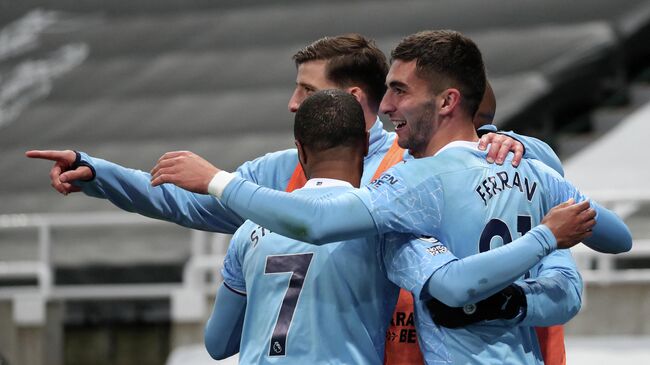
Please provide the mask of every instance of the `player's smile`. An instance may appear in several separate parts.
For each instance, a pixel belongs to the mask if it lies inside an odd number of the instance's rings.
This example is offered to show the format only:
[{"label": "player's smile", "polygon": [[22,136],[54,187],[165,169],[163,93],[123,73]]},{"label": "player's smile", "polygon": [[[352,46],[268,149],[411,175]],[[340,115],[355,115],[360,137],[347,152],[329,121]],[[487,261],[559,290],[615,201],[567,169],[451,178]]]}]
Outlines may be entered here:
[{"label": "player's smile", "polygon": [[402,119],[391,119],[391,121],[393,124],[395,128],[396,133],[397,132],[401,129],[405,127],[407,123],[406,120]]},{"label": "player's smile", "polygon": [[391,121],[394,127],[394,130],[397,136],[398,141],[400,141],[404,147],[409,148],[407,145],[409,140],[411,139],[410,134],[411,132],[409,124],[404,116],[400,117],[391,116]]}]

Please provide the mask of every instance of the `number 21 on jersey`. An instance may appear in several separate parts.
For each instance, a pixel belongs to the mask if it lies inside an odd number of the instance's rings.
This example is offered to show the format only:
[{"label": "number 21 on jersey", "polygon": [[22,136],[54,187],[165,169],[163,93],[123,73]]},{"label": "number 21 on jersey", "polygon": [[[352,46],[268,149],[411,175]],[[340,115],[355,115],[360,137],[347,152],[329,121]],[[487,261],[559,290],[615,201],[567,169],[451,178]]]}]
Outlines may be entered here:
[{"label": "number 21 on jersey", "polygon": [[[479,251],[480,253],[488,251],[491,249],[491,240],[495,237],[500,237],[504,245],[512,242],[512,236],[509,228],[505,222],[497,218],[493,218],[487,223],[482,232],[479,242]],[[517,232],[522,236],[532,228],[532,217],[527,215],[517,215]],[[524,275],[524,279],[530,278],[530,272],[528,272]]]}]

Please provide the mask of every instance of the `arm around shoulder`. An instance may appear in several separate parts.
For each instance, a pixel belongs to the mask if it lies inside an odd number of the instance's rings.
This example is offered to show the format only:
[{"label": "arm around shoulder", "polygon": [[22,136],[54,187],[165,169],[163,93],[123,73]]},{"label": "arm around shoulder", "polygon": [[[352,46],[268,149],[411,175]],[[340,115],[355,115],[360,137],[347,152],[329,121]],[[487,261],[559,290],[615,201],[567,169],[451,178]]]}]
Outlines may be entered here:
[{"label": "arm around shoulder", "polygon": [[597,211],[596,224],[593,229],[592,236],[584,240],[584,244],[596,251],[604,253],[611,253],[615,254],[629,251],[632,247],[632,237],[630,231],[621,218],[611,211],[592,201],[590,205]]},{"label": "arm around shoulder", "polygon": [[544,224],[534,228],[523,236],[507,245],[485,252],[466,257],[460,260],[453,260],[433,273],[427,283],[427,293],[450,307],[460,307],[470,303],[475,303],[505,288],[523,275],[549,253],[555,249],[555,239],[551,231]]},{"label": "arm around shoulder", "polygon": [[278,234],[302,241],[318,245],[331,242],[374,235],[377,231],[373,219],[365,205],[355,194],[347,192],[331,198],[320,199],[298,194],[291,194],[262,187],[234,176],[222,190],[223,194],[216,194],[226,206],[241,216],[251,220]]},{"label": "arm around shoulder", "polygon": [[518,134],[512,131],[500,131],[497,133],[506,135],[522,143],[525,149],[524,157],[541,161],[543,163],[557,172],[562,176],[564,176],[564,171],[560,159],[550,146],[546,143],[536,138]]}]

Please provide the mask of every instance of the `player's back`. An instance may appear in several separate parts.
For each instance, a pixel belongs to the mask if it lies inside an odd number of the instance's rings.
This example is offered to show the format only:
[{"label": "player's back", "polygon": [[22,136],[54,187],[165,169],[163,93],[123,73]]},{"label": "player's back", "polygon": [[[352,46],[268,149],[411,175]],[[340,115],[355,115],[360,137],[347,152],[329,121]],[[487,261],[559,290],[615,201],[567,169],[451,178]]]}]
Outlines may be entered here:
[{"label": "player's back", "polygon": [[[443,207],[439,228],[436,237],[446,244],[458,257],[464,257],[489,250],[509,243],[540,223],[546,212],[553,206],[560,202],[559,175],[542,164],[535,161],[523,160],[519,167],[513,168],[508,159],[503,165],[490,164],[486,162],[485,153],[469,146],[450,148],[437,154],[438,163],[444,165],[437,173],[442,190]],[[514,325],[508,321],[498,320],[447,331],[449,335],[446,342],[454,357],[469,361],[486,363],[486,359],[493,359],[498,363],[542,363],[533,328]],[[467,347],[472,346],[474,338],[490,343],[490,346],[476,346],[476,351],[467,352]]]},{"label": "player's back", "polygon": [[[432,158],[410,161],[410,170],[435,171],[433,180],[422,179],[422,183],[432,187],[431,196],[435,196],[436,215],[432,218],[434,229],[428,232],[442,242],[457,256],[461,258],[490,250],[509,243],[540,223],[545,213],[553,206],[562,201],[570,191],[556,172],[536,161],[523,160],[518,169],[511,166],[509,159],[501,165],[487,163],[485,153],[477,149],[475,143],[456,142]],[[542,363],[533,327],[517,326],[511,321],[495,320],[456,329],[441,328],[440,337],[453,363],[511,364],[530,363]]]},{"label": "player's back", "polygon": [[444,204],[440,210],[441,214],[436,233],[436,237],[446,244],[457,257],[464,257],[486,251],[510,242],[524,234],[533,227],[539,224],[548,210],[562,201],[559,194],[569,193],[563,190],[562,178],[554,171],[538,161],[524,159],[517,168],[513,167],[508,159],[503,165],[486,163],[485,152],[472,148],[474,143],[447,149],[436,155],[436,177],[441,190],[439,194]]},{"label": "player's back", "polygon": [[[226,266],[231,268],[241,265],[241,280],[224,271],[225,283],[247,293],[247,305],[239,360],[244,364],[274,363],[335,364],[382,364],[386,330],[397,298],[398,288],[386,278],[379,245],[375,239],[361,239],[318,246],[308,244],[278,235],[247,221],[237,232],[229,249]],[[328,187],[319,189],[301,189],[294,193],[317,197],[330,196],[349,189],[341,187]]]}]

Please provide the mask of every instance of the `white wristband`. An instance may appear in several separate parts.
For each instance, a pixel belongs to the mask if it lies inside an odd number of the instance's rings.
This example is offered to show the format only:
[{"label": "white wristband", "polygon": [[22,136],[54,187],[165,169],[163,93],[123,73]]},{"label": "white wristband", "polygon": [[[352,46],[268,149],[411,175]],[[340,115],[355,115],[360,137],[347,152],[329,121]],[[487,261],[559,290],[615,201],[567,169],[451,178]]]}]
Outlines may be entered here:
[{"label": "white wristband", "polygon": [[208,193],[220,199],[226,187],[232,179],[234,179],[235,175],[225,171],[221,170],[213,177],[208,186]]}]

